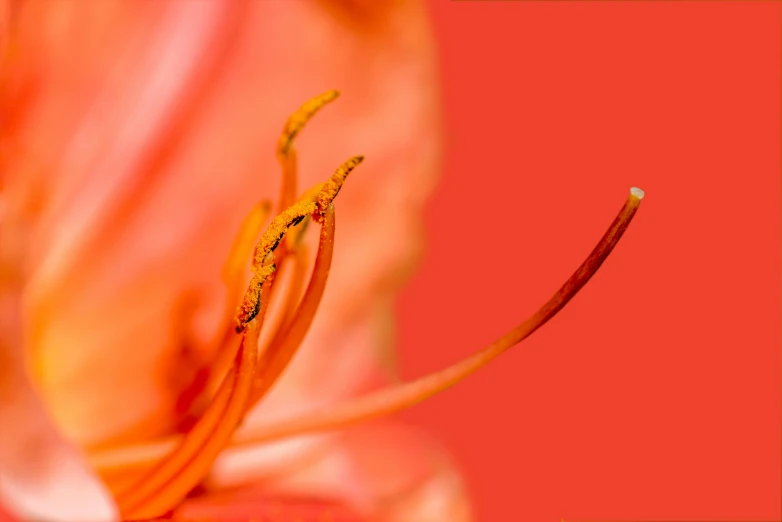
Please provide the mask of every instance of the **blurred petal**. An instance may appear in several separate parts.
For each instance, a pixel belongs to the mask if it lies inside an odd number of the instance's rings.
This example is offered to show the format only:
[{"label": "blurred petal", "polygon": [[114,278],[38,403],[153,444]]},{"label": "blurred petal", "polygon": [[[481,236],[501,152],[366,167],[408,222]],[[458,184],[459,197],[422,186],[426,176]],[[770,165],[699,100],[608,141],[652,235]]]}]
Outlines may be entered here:
[{"label": "blurred petal", "polygon": [[308,522],[366,522],[365,518],[358,515],[349,507],[329,500],[306,496],[270,496],[256,485],[234,490],[203,495],[187,501],[173,513],[172,520],[179,522],[193,521],[234,522],[260,521],[269,520]]},{"label": "blurred petal", "polygon": [[[35,234],[34,273],[26,295],[37,378],[58,422],[73,439],[88,445],[112,440],[148,438],[171,430],[176,397],[211,355],[205,343],[223,306],[219,274],[237,227],[256,200],[275,197],[280,179],[273,151],[285,117],[310,96],[334,87],[342,90],[343,98],[313,121],[297,143],[302,188],[324,179],[346,158],[361,152],[368,160],[338,200],[339,219],[334,266],[320,312],[291,373],[304,376],[323,363],[327,346],[339,346],[344,358],[330,357],[326,377],[337,379],[337,366],[368,346],[343,337],[362,317],[368,302],[387,299],[413,265],[421,244],[420,211],[433,183],[439,157],[439,107],[433,46],[422,5],[412,2],[377,4],[378,13],[361,3],[346,5],[298,0],[279,2],[184,2],[161,3],[101,2],[101,8],[87,15],[73,2],[30,3],[17,14],[16,97],[2,100],[4,105],[18,101],[9,147],[20,152],[6,159],[8,175],[46,180],[48,198]],[[319,391],[285,375],[279,386],[296,400],[311,402]],[[200,295],[201,310],[191,310],[192,325],[178,325],[183,300]],[[356,386],[363,385],[366,376],[354,374]]]},{"label": "blurred petal", "polygon": [[354,395],[381,387],[396,379],[396,369],[393,359],[393,339],[386,324],[391,320],[392,302],[375,299],[361,314],[354,316],[351,326],[339,330],[327,327],[313,331],[283,376],[270,393],[248,416],[235,437],[240,440],[260,425],[266,426],[279,420],[286,420],[295,415],[302,414],[340,402]]},{"label": "blurred petal", "polygon": [[16,519],[5,509],[1,503],[0,505],[0,522],[15,522]]},{"label": "blurred petal", "polygon": [[[37,175],[48,194],[35,234],[32,280],[26,290],[31,343],[44,393],[57,419],[70,435],[85,443],[145,420],[156,431],[164,430],[172,398],[166,393],[180,385],[158,368],[166,362],[162,352],[175,350],[172,303],[190,289],[195,273],[189,270],[190,279],[175,273],[180,259],[166,257],[181,246],[169,239],[181,232],[185,240],[195,232],[182,226],[185,218],[202,227],[199,205],[187,200],[201,191],[198,180],[175,193],[155,191],[163,184],[174,155],[207,91],[208,82],[226,53],[237,15],[234,2],[142,3],[108,1],[91,11],[69,2],[45,2],[25,4],[16,18],[18,54],[13,65],[21,69],[13,78],[34,93],[10,137],[16,154],[9,155],[8,177]],[[188,360],[183,356],[179,374],[187,380]],[[177,205],[198,209],[187,216],[177,212]],[[132,349],[136,344],[153,349]]]},{"label": "blurred petal", "polygon": [[[472,520],[468,498],[463,483],[449,458],[439,446],[425,435],[408,427],[384,422],[365,425],[338,434],[331,439],[330,444],[282,475],[260,481],[259,485],[269,495],[312,495],[349,506],[368,520],[432,522],[443,520],[458,522]],[[213,477],[212,487],[226,487],[224,480],[232,481],[237,477],[232,474],[228,463],[224,462],[224,468]],[[252,452],[236,453],[231,460],[236,463],[242,462],[245,469],[252,468]]]},{"label": "blurred petal", "polygon": [[[20,191],[18,185],[6,184],[0,199],[0,427],[0,503],[22,519],[75,520],[104,522],[116,519],[116,512],[104,487],[90,471],[77,449],[64,440],[49,417],[45,407],[29,379],[25,368],[20,301],[24,274],[23,263],[27,247],[26,223],[30,212],[28,196]],[[0,521],[9,516],[0,508]]]},{"label": "blurred petal", "polygon": [[0,376],[0,424],[3,428],[0,432],[0,501],[22,518],[27,520],[107,522],[118,517],[108,493],[94,474],[90,472],[80,453],[62,438],[45,412],[45,408],[28,382],[24,381],[19,370],[3,360]]}]

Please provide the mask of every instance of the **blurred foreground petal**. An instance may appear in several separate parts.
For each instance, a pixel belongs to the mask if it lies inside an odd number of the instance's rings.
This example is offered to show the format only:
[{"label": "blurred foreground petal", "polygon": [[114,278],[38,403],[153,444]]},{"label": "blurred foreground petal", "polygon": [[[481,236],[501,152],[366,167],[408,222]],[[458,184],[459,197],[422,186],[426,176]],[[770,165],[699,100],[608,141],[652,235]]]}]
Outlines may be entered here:
[{"label": "blurred foreground petal", "polygon": [[[0,199],[0,504],[23,519],[62,521],[107,522],[116,518],[116,511],[105,488],[89,468],[78,450],[64,439],[50,418],[46,407],[28,377],[24,356],[21,311],[21,294],[24,277],[24,260],[27,254],[27,219],[30,213],[29,198],[18,185],[6,184]],[[0,521],[9,517],[0,508]]]},{"label": "blurred foreground petal", "polygon": [[45,412],[45,408],[29,383],[3,359],[0,374],[0,425],[4,426],[0,432],[0,502],[24,519],[71,522],[75,520],[82,522],[108,522],[117,518],[116,511],[108,493],[98,479],[89,469],[79,452],[62,438]]},{"label": "blurred foreground petal", "polygon": [[[327,439],[320,448],[278,476],[254,481],[268,493],[284,496],[310,495],[332,500],[350,507],[367,520],[390,522],[416,521],[423,522],[446,520],[450,522],[464,522],[472,519],[468,495],[453,463],[440,446],[423,433],[391,422],[375,422],[340,432]],[[253,459],[264,453],[250,450],[234,451],[218,466],[209,488],[226,488],[240,475],[251,481],[248,471],[253,468]],[[233,472],[234,466],[242,470],[237,474]]]}]

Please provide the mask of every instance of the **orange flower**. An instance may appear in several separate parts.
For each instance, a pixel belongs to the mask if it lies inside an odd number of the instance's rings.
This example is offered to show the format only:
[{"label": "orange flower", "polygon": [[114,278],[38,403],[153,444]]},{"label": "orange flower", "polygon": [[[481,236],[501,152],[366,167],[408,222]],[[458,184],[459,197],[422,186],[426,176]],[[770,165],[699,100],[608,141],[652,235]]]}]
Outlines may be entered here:
[{"label": "orange flower", "polygon": [[[336,520],[458,520],[470,517],[461,483],[448,457],[423,435],[388,422],[368,421],[410,405],[454,384],[533,332],[557,312],[584,285],[613,248],[638,207],[642,193],[635,189],[593,254],[540,312],[486,349],[442,371],[407,384],[396,381],[384,341],[394,292],[414,263],[421,243],[419,215],[437,167],[439,130],[432,44],[421,5],[393,2],[132,2],[105,0],[85,11],[75,2],[31,2],[9,8],[1,97],[3,110],[0,269],[0,473],[0,501],[17,514],[65,521],[160,517],[238,520],[329,515]],[[313,114],[337,97],[331,90],[307,103],[288,120],[278,144],[276,166],[272,152],[282,120],[302,100],[335,84],[346,94],[294,147],[294,138]],[[368,161],[339,189],[363,157],[352,157],[329,178],[330,171],[357,151]]]}]

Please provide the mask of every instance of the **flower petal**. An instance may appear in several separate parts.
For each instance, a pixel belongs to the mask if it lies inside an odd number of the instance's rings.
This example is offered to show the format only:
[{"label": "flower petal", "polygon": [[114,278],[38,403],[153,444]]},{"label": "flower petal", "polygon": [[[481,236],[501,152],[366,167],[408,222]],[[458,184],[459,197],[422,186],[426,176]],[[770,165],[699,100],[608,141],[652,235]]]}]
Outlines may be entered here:
[{"label": "flower petal", "polygon": [[[90,445],[143,439],[170,432],[175,422],[176,397],[210,359],[209,339],[223,304],[220,271],[239,223],[257,200],[276,197],[280,180],[273,149],[286,116],[311,95],[336,87],[344,97],[312,122],[297,142],[301,186],[310,186],[354,153],[366,154],[367,163],[336,201],[340,216],[334,266],[318,317],[295,364],[303,368],[322,358],[310,356],[328,344],[343,344],[341,333],[363,318],[364,307],[373,300],[387,300],[414,262],[421,243],[420,211],[436,175],[439,146],[439,109],[433,46],[422,5],[413,2],[377,4],[382,12],[318,2],[169,2],[158,4],[107,1],[90,16],[71,3],[42,2],[24,7],[17,15],[18,64],[16,93],[31,93],[15,114],[8,139],[16,153],[7,157],[7,174],[37,180],[47,188],[43,214],[37,228],[33,278],[27,292],[36,376],[59,424],[74,440]],[[309,403],[318,392],[308,386],[301,399]],[[351,351],[366,348],[351,342]]]},{"label": "flower petal", "polygon": [[287,520],[303,522],[365,522],[365,518],[359,516],[350,508],[336,502],[309,496],[270,496],[260,488],[251,486],[227,492],[219,492],[200,496],[186,502],[173,513],[172,520],[178,522],[194,521],[233,522],[246,522],[250,520]]},{"label": "flower petal", "polygon": [[46,413],[45,408],[28,382],[24,380],[18,367],[14,368],[3,361],[0,373],[0,424],[3,428],[0,432],[0,502],[24,520],[106,522],[117,519],[117,513],[108,493],[95,475],[90,471],[79,452],[61,437]]},{"label": "flower petal", "polygon": [[[364,425],[341,433],[319,452],[278,477],[268,477],[259,483],[267,495],[312,495],[350,506],[368,520],[433,522],[443,520],[458,522],[472,520],[471,511],[463,483],[449,458],[441,448],[425,435],[411,428],[388,422]],[[210,488],[226,486],[220,481],[236,479],[225,462],[222,471],[215,474]],[[235,463],[242,461],[247,468],[252,467],[251,451],[235,455]]]},{"label": "flower petal", "polygon": [[[0,503],[23,519],[76,520],[106,522],[116,518],[116,511],[100,481],[90,471],[79,452],[62,437],[49,417],[45,407],[28,377],[23,348],[21,295],[24,278],[24,260],[27,255],[26,225],[29,215],[28,199],[18,185],[9,184],[0,198],[0,425]],[[0,520],[9,517],[0,508]]]}]

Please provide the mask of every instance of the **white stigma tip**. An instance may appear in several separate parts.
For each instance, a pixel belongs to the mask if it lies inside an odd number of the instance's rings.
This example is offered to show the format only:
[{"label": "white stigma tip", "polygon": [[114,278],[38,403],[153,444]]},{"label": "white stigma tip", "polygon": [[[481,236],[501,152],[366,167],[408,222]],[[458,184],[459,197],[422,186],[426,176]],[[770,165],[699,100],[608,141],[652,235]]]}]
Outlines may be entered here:
[{"label": "white stigma tip", "polygon": [[635,196],[638,200],[643,199],[643,198],[645,194],[643,190],[639,188],[633,186],[630,190],[631,195]]}]

